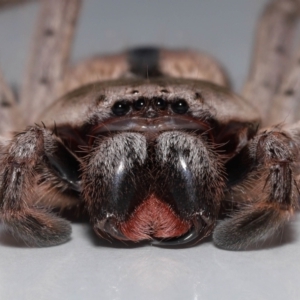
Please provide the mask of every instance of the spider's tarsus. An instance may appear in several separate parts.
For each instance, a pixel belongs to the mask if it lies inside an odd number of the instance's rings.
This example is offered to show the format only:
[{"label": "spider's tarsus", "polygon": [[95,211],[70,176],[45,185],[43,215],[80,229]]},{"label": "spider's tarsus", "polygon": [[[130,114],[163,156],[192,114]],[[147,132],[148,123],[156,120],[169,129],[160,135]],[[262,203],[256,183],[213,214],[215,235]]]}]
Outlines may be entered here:
[{"label": "spider's tarsus", "polygon": [[53,214],[38,210],[28,209],[21,212],[17,212],[11,213],[7,212],[1,216],[1,218],[5,226],[12,234],[16,239],[21,240],[26,244],[33,247],[45,247],[58,245],[68,241],[70,238],[72,230],[69,222]]},{"label": "spider's tarsus", "polygon": [[224,221],[221,221],[216,227],[213,234],[213,240],[216,246],[223,249],[232,250],[246,250],[253,247],[256,247],[280,232],[290,217],[289,212],[269,207],[259,208],[260,209],[251,208],[243,210],[240,212],[235,214],[230,218]]}]

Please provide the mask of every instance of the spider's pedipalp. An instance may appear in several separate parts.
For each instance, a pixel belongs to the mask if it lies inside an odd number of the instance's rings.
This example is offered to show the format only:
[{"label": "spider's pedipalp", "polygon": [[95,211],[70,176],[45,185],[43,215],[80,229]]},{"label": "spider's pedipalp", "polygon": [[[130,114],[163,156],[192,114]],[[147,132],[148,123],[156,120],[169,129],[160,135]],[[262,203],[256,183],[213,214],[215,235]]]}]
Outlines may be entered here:
[{"label": "spider's pedipalp", "polygon": [[249,172],[245,177],[243,181],[232,187],[233,202],[236,204],[237,211],[232,213],[228,219],[221,221],[214,231],[213,238],[215,243],[218,247],[233,250],[246,249],[266,240],[279,232],[290,218],[298,207],[298,191],[294,177],[295,164],[299,158],[298,151],[290,135],[283,131],[267,131],[256,136],[249,144],[242,155],[244,160],[252,163],[252,167]]},{"label": "spider's pedipalp", "polygon": [[[66,172],[63,164],[58,170],[55,166],[59,164],[54,162],[55,156],[63,147],[62,143],[47,130],[36,126],[16,135],[12,141],[1,149],[0,192],[0,216],[3,223],[8,230],[15,236],[31,246],[49,246],[63,243],[70,238],[71,231],[71,227],[69,222],[55,215],[50,211],[55,207],[61,208],[71,207],[77,204],[75,199],[70,195],[63,197],[63,192],[74,187],[62,176],[71,173]],[[76,161],[65,149],[64,154],[64,160],[69,160]],[[55,191],[55,189],[60,191],[59,197]],[[52,156],[52,160],[48,159]]]}]

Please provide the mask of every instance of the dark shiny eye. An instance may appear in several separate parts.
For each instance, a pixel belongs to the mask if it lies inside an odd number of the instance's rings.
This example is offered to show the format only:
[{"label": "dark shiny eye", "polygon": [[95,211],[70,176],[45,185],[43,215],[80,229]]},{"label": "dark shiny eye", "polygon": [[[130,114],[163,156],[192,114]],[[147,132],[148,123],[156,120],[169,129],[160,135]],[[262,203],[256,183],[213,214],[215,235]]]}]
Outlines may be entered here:
[{"label": "dark shiny eye", "polygon": [[112,110],[113,113],[118,116],[122,116],[126,115],[129,110],[130,110],[130,106],[129,103],[128,103],[124,101],[119,101],[117,102],[113,105]]},{"label": "dark shiny eye", "polygon": [[178,114],[182,114],[186,113],[189,107],[186,101],[182,99],[177,100],[176,102],[172,103],[171,107],[174,112]]},{"label": "dark shiny eye", "polygon": [[156,98],[155,100],[154,98],[154,103],[157,108],[161,110],[164,110],[167,106],[167,105],[166,101],[160,98]]},{"label": "dark shiny eye", "polygon": [[146,102],[145,99],[141,99],[143,98],[139,99],[134,103],[134,107],[136,110],[140,110],[144,108],[146,106]]}]

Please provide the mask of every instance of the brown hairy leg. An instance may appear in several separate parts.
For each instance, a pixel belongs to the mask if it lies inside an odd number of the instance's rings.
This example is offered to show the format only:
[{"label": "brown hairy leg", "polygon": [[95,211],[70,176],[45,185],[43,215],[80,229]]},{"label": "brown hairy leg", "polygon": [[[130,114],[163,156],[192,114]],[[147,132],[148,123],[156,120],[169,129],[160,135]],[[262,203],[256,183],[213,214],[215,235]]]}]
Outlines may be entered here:
[{"label": "brown hairy leg", "polygon": [[[285,93],[293,85],[295,85],[295,72],[293,67],[290,75],[287,74],[293,58],[293,45],[300,9],[300,0],[276,0],[270,2],[265,9],[258,24],[255,46],[250,70],[247,81],[243,90],[243,96],[254,104],[258,109],[262,118],[263,126],[268,126],[288,121],[288,123],[294,122],[293,110],[290,110],[287,116],[286,111],[282,106],[289,109],[296,105],[294,103],[296,100],[295,94],[291,96],[290,92]],[[288,101],[287,106],[281,103]]]},{"label": "brown hairy leg", "polygon": [[32,124],[40,113],[48,106],[60,96],[59,88],[69,61],[74,33],[81,6],[81,0],[40,0],[40,8],[38,20],[28,67],[25,81],[22,87],[20,103],[25,115],[26,124]]},{"label": "brown hairy leg", "polygon": [[232,201],[237,209],[236,213],[229,212],[231,217],[220,222],[214,231],[213,238],[216,245],[221,248],[233,250],[239,250],[247,248],[265,240],[279,232],[290,218],[298,207],[298,199],[299,193],[294,176],[295,164],[299,158],[297,147],[289,134],[277,129],[263,132],[254,138],[244,150],[241,154],[243,161],[252,162],[253,166],[245,177],[242,182],[232,186],[231,197],[227,201]]},{"label": "brown hairy leg", "polygon": [[[65,148],[60,140],[52,134],[49,130],[37,126],[29,128],[25,131],[16,135],[12,141],[1,150],[0,191],[0,217],[5,226],[16,237],[22,240],[27,244],[33,246],[50,246],[62,243],[70,239],[71,229],[70,223],[51,212],[54,207],[64,208],[74,206],[79,200],[75,201],[74,197],[61,196],[60,194],[68,190],[79,190],[79,183],[75,182],[76,176],[75,174],[76,170],[69,170],[68,167],[76,165],[76,158]],[[62,168],[60,160],[65,163]],[[65,165],[67,161],[70,165]]]}]

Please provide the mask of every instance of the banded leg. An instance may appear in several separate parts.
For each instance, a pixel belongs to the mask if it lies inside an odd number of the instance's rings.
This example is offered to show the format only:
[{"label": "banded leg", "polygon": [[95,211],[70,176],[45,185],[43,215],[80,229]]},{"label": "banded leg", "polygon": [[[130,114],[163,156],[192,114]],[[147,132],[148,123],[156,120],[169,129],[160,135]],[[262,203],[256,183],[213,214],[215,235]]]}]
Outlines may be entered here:
[{"label": "banded leg", "polygon": [[32,124],[40,113],[56,99],[60,94],[59,89],[64,76],[65,70],[69,61],[72,43],[76,25],[81,6],[81,0],[41,0],[39,16],[35,34],[26,77],[22,88],[20,105],[25,114],[27,124]]},{"label": "banded leg", "polygon": [[241,153],[241,161],[246,161],[251,162],[254,166],[243,179],[241,184],[238,183],[232,187],[231,199],[227,201],[233,201],[238,210],[229,218],[221,222],[216,228],[213,236],[214,242],[218,247],[226,249],[235,250],[245,249],[278,234],[285,224],[290,218],[298,206],[298,201],[299,191],[296,184],[294,176],[296,163],[299,158],[296,144],[288,134],[282,131],[267,131],[258,135]]},{"label": "banded leg", "polygon": [[5,147],[1,157],[0,218],[4,225],[12,234],[26,243],[33,246],[50,246],[62,243],[70,239],[71,229],[69,222],[53,214],[50,210],[56,207],[61,208],[74,206],[78,201],[70,195],[64,194],[67,190],[74,191],[80,189],[80,183],[78,177],[79,164],[75,157],[65,148],[61,141],[50,132],[37,126],[30,128],[19,134]]},{"label": "banded leg", "polygon": [[280,89],[281,84],[292,61],[293,54],[293,43],[296,30],[296,27],[300,12],[300,0],[272,0],[267,6],[262,16],[257,29],[257,33],[253,58],[251,67],[247,81],[243,91],[243,96],[254,104],[259,110],[264,121],[263,126],[272,125],[276,122],[281,122],[286,120],[278,120],[270,119],[270,110],[280,110],[280,107],[277,107],[277,102],[273,103],[274,98]]}]

